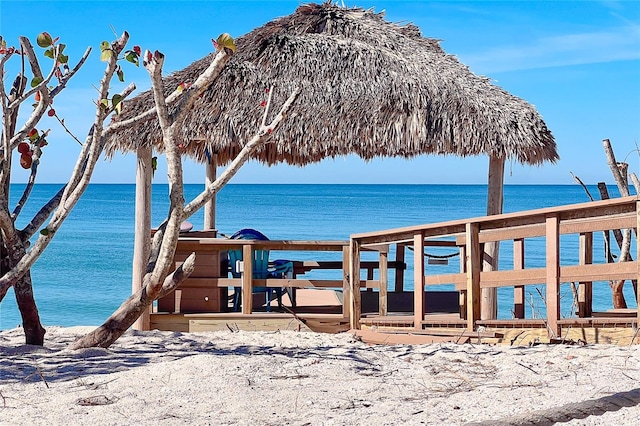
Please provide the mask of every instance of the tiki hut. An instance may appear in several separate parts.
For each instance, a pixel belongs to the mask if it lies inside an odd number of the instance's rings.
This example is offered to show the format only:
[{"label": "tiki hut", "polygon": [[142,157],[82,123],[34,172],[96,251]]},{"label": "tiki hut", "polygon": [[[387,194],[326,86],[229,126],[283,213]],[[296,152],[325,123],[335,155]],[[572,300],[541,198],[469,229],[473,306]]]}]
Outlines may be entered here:
[{"label": "tiki hut", "polygon": [[[255,131],[262,116],[260,102],[265,98],[264,89],[274,85],[274,105],[280,105],[297,86],[303,89],[288,117],[254,158],[269,165],[283,162],[295,165],[303,165],[338,156],[356,154],[366,160],[376,157],[411,157],[427,154],[466,156],[483,155],[535,165],[559,159],[553,137],[534,107],[525,101],[492,84],[488,78],[477,76],[453,56],[445,53],[436,39],[423,38],[418,27],[387,22],[382,13],[325,3],[302,5],[292,14],[272,21],[236,39],[237,50],[220,77],[198,102],[182,127],[181,136],[188,155],[205,163],[207,153],[216,153],[219,164],[225,164],[235,157],[242,145]],[[130,129],[114,136],[106,148],[108,155],[118,151],[131,151],[149,142],[161,147],[159,126],[154,122],[143,128]],[[167,95],[181,83],[193,81],[211,62],[212,54],[165,78]],[[148,91],[124,103],[122,118],[128,118],[153,106],[152,93]]]},{"label": "tiki hut", "polygon": [[[263,114],[260,104],[265,97],[265,89],[274,85],[274,105],[280,105],[296,87],[302,89],[287,117],[273,134],[269,142],[254,154],[254,159],[269,165],[283,162],[300,166],[328,158],[356,154],[365,160],[381,157],[411,157],[427,154],[466,156],[487,155],[489,159],[489,177],[488,214],[501,213],[504,164],[507,159],[531,165],[557,161],[558,156],[553,136],[534,107],[525,101],[492,84],[488,78],[476,75],[454,57],[444,52],[437,40],[423,37],[418,27],[410,24],[400,25],[386,21],[383,14],[359,8],[348,8],[326,3],[301,5],[293,14],[274,20],[236,39],[237,51],[215,83],[197,102],[181,128],[181,142],[187,155],[208,165],[207,179],[214,179],[216,164],[227,164],[255,132]],[[155,121],[144,126],[116,134],[106,143],[107,156],[119,151],[138,151],[140,164],[149,164],[151,148],[161,151],[160,129]],[[192,82],[211,62],[212,54],[165,78],[167,95],[183,82]],[[126,102],[121,117],[129,118],[154,106],[152,95],[149,90]],[[213,207],[205,212],[205,228],[214,227]],[[139,171],[141,186],[146,184]]]}]

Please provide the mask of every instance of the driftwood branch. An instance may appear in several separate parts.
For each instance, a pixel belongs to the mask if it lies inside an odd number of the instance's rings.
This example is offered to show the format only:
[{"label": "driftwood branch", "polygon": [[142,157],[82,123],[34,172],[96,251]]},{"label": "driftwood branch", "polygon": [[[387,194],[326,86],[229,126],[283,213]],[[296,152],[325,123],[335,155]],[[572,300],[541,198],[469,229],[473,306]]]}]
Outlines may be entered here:
[{"label": "driftwood branch", "polygon": [[[237,172],[240,168],[249,158],[251,153],[268,139],[270,135],[277,127],[282,120],[300,92],[299,88],[296,88],[282,106],[279,112],[267,126],[262,126],[257,132],[242,149],[238,155],[230,164],[225,171],[200,194],[187,205],[184,210],[186,218],[190,217],[218,192]],[[266,108],[271,107],[268,102]]]},{"label": "driftwood branch", "polygon": [[576,180],[582,187],[586,193],[590,201],[594,201],[594,199],[587,187],[579,177],[573,174],[575,173],[571,172],[570,173],[575,181]]}]

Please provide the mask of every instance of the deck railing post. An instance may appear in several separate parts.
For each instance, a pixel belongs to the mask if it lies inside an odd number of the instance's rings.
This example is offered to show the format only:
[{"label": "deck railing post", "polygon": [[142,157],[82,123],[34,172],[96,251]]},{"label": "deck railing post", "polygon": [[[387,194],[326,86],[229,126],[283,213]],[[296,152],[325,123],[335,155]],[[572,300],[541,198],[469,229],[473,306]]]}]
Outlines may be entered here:
[{"label": "deck railing post", "polygon": [[[467,292],[466,288],[459,291],[459,310],[461,319],[466,320],[467,318]],[[459,253],[460,273],[466,273],[466,246],[459,246]]]},{"label": "deck railing post", "polygon": [[[578,289],[578,316],[583,318],[592,316],[592,281],[580,281]],[[579,240],[579,265],[593,264],[593,232],[586,232],[584,233],[580,233]]]},{"label": "deck railing post", "polygon": [[360,329],[361,306],[360,283],[360,242],[351,238],[350,243],[349,277],[351,290],[349,304],[350,302],[350,325],[351,329]]},{"label": "deck railing post", "polygon": [[252,303],[253,303],[253,246],[249,244],[242,245],[243,259],[242,288],[242,314],[251,314],[253,309]]},{"label": "deck railing post", "polygon": [[388,307],[387,308],[388,276],[388,256],[389,246],[385,245],[379,252],[379,315],[386,316]]},{"label": "deck railing post", "polygon": [[421,232],[414,235],[414,318],[414,328],[418,330],[422,330],[422,321],[424,320],[425,310],[425,273],[424,250],[424,234]]},{"label": "deck railing post", "polygon": [[[513,240],[513,270],[520,270],[524,269],[525,250],[524,245],[524,238],[518,238]],[[525,319],[525,308],[524,304],[525,300],[525,286],[514,286],[514,317],[518,319]]]},{"label": "deck railing post", "polygon": [[479,223],[467,223],[465,228],[466,250],[467,296],[467,327],[468,331],[474,331],[476,322],[480,319],[480,313],[481,309],[480,302],[480,274],[482,266],[482,253],[479,240]]},{"label": "deck railing post", "polygon": [[404,291],[404,276],[405,268],[400,268],[397,266],[405,262],[405,245],[398,243],[396,246],[395,262],[396,260],[395,279],[394,290],[396,293],[400,293]]},{"label": "deck railing post", "polygon": [[343,259],[342,263],[343,267],[343,299],[342,308],[343,318],[349,318],[351,310],[351,288],[349,271],[350,265],[350,248],[350,246],[343,247]]},{"label": "deck railing post", "polygon": [[559,249],[559,218],[557,214],[546,216],[546,296],[547,318],[547,324],[549,337],[558,337],[561,331],[559,322],[560,314],[560,297],[559,286],[560,282]]}]

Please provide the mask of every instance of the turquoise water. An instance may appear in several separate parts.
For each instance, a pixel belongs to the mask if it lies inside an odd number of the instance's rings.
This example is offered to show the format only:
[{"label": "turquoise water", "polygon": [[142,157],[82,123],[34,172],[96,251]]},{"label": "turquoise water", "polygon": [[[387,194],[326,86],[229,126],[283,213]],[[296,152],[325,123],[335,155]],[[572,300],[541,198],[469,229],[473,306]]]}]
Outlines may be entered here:
[{"label": "turquoise water", "polygon": [[[480,216],[486,213],[486,185],[228,185],[219,194],[217,204],[217,227],[220,232],[230,235],[237,230],[246,227],[257,228],[272,239],[347,240],[350,234],[434,222]],[[43,325],[99,325],[131,293],[131,264],[134,234],[134,185],[107,185],[93,184],[87,191],[32,271],[35,294]],[[589,201],[579,185],[509,185],[505,187],[504,212],[512,212]],[[30,201],[18,221],[21,226],[53,194],[59,189],[61,185],[47,184],[36,186]],[[0,304],[0,329],[13,328],[21,322],[11,290]],[[153,185],[153,225],[157,226],[168,211],[167,185]],[[527,267],[544,265],[544,241],[527,240]],[[594,286],[594,310],[602,310],[611,308],[611,297],[607,284]],[[562,261],[575,263],[578,244],[577,237],[563,239]],[[499,311],[501,317],[509,317],[513,291],[506,288],[499,291]],[[341,259],[340,255],[332,253],[305,254],[287,253],[289,257],[301,258]],[[511,268],[511,248],[509,244],[502,244],[500,269]],[[532,302],[528,310],[542,308],[536,289],[527,287]],[[193,198],[202,189],[202,185],[185,185],[186,200]],[[601,236],[595,235],[594,262],[603,253]],[[433,266],[438,273],[457,272],[457,261],[447,266]],[[201,211],[190,219],[197,229],[202,228],[203,216]],[[17,200],[24,185],[14,184],[11,188],[12,200]],[[629,306],[637,306],[628,283],[625,295]],[[563,286],[563,297],[571,298],[569,286]],[[325,272],[307,276],[321,278],[332,272]],[[446,249],[434,250],[434,254],[450,254]],[[410,286],[412,274],[411,268],[405,273]],[[618,196],[616,188],[609,188],[612,197]],[[592,194],[598,194],[596,186],[590,188]]]}]

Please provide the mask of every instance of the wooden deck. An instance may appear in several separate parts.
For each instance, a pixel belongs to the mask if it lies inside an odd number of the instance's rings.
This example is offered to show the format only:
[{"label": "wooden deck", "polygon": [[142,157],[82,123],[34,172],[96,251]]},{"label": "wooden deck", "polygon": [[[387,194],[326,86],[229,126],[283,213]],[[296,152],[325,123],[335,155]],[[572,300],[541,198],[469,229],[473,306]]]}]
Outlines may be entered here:
[{"label": "wooden deck", "polygon": [[310,331],[330,333],[336,333],[349,330],[349,320],[338,314],[304,314],[276,313],[254,313],[250,315],[229,312],[225,313],[190,314],[186,313],[175,314],[171,313],[157,313],[151,314],[151,329],[185,332],[218,331],[270,331],[279,330]]},{"label": "wooden deck", "polygon": [[[634,260],[614,263],[594,263],[593,245],[594,233],[622,228],[638,229],[640,203],[635,196],[609,200],[395,229],[351,235],[351,241],[257,241],[214,238],[205,232],[188,233],[181,236],[176,253],[176,266],[191,252],[196,252],[196,271],[179,289],[157,304],[157,312],[151,314],[151,328],[179,331],[229,330],[289,330],[335,332],[361,329],[376,333],[443,336],[452,341],[461,336],[494,343],[525,344],[546,341],[606,342],[639,343],[638,326],[640,315],[637,300],[640,290],[636,288],[630,309],[593,312],[592,287],[616,280],[638,281],[639,275],[638,236],[634,234]],[[261,249],[295,252],[336,252],[336,260],[294,260],[294,276],[280,279],[253,280],[251,261],[244,262],[242,278],[228,278],[226,250],[242,250],[250,260],[252,251]],[[267,312],[253,298],[253,287],[270,287],[294,289],[300,292],[330,290],[336,295],[330,303],[303,303],[298,307],[290,300],[285,303],[284,312]],[[480,313],[480,293],[484,290],[511,286],[513,293],[512,319],[482,319]],[[502,242],[513,243],[513,270],[483,270],[484,243]],[[458,251],[459,272],[440,274],[426,261],[423,252],[431,247],[444,247]],[[544,286],[542,316],[537,312],[536,318],[525,318],[525,289],[531,285]],[[577,316],[568,318],[561,317],[560,283],[574,283],[578,291],[576,299]],[[528,267],[525,248],[531,238],[544,239],[546,256],[543,266]],[[578,259],[559,263],[565,235],[574,235],[579,242]],[[414,290],[405,291],[405,249],[412,249]],[[229,290],[242,287],[243,303],[241,312],[229,312]],[[333,278],[316,279],[310,276],[315,270],[334,271]],[[429,292],[429,285],[450,284],[453,290],[448,292]],[[361,260],[363,251],[373,252],[377,261]],[[380,338],[389,342],[400,340],[386,335]],[[387,259],[395,251],[395,259]]]},{"label": "wooden deck", "polygon": [[[364,316],[359,292],[352,293],[351,328],[370,327],[396,328],[418,332],[432,328],[450,328],[454,334],[456,329],[463,327],[470,332],[481,330],[526,332],[549,341],[575,336],[586,341],[610,341],[620,339],[640,344],[637,331],[640,318],[638,279],[640,251],[636,232],[632,238],[635,245],[634,260],[611,263],[595,263],[593,251],[594,233],[620,229],[638,229],[640,206],[637,196],[521,212],[351,235],[351,271],[358,270],[361,250],[395,245],[397,252],[404,253],[404,247],[413,247],[414,286],[413,316],[389,316],[382,308],[379,315]],[[592,289],[594,285],[604,285],[617,280],[633,282],[635,300],[628,300],[633,309],[593,312]],[[460,293],[460,313],[440,317],[427,314],[424,307],[428,300],[425,292],[420,290],[439,284],[451,284]],[[485,289],[495,289],[501,287],[513,287],[513,319],[481,319],[480,296]],[[438,274],[425,263],[425,249],[437,246],[447,246],[459,250],[459,273]],[[513,270],[485,270],[483,264],[487,261],[483,244],[510,241],[513,245]],[[543,318],[525,318],[525,288],[532,285],[543,285]],[[544,239],[546,258],[543,267],[526,267],[525,242],[533,238]],[[573,283],[578,290],[576,299],[569,301],[577,306],[577,318],[561,318],[560,283]],[[560,252],[567,235],[574,235],[579,242],[578,258],[571,263],[564,259],[560,264]],[[359,274],[351,274],[351,288],[360,288]],[[387,295],[385,289],[379,289],[380,306],[386,303]]]}]

